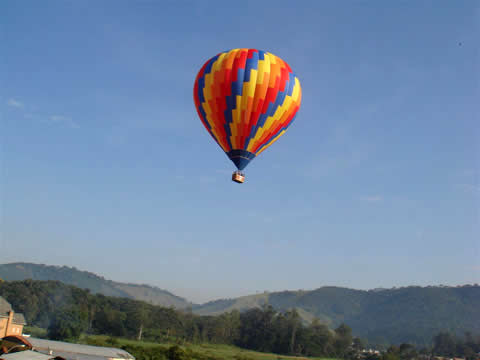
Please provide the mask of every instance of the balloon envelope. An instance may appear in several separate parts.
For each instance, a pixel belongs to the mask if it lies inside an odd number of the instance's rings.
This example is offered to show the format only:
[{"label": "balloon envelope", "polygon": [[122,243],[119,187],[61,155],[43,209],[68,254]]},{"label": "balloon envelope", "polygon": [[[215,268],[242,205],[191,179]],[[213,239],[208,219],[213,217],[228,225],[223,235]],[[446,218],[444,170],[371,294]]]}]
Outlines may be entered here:
[{"label": "balloon envelope", "polygon": [[208,60],[199,71],[194,84],[194,101],[200,118],[206,129],[239,170],[245,169],[248,163],[283,135],[288,127],[294,120],[301,103],[301,88],[299,80],[294,74],[288,64],[278,57],[270,53],[254,49],[234,49],[219,54]]}]

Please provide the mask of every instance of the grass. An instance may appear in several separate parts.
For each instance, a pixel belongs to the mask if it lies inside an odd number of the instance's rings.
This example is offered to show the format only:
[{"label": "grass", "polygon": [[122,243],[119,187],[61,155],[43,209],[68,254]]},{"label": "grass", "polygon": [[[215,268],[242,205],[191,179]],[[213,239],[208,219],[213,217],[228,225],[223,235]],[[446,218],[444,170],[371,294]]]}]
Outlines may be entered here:
[{"label": "grass", "polygon": [[258,352],[242,349],[234,346],[221,344],[212,344],[206,343],[200,344],[184,343],[186,344],[168,343],[160,343],[141,341],[131,340],[120,338],[112,338],[107,336],[98,335],[81,338],[81,342],[93,344],[94,343],[103,344],[103,346],[111,346],[115,347],[130,346],[149,348],[156,347],[160,347],[167,348],[174,345],[178,345],[183,349],[193,354],[194,359],[196,353],[203,358],[230,360],[327,360],[324,358],[313,358],[290,356]]},{"label": "grass", "polygon": [[41,338],[45,338],[47,334],[47,330],[43,328],[32,326],[24,326],[23,331],[24,334],[28,334],[32,336],[32,337]]}]

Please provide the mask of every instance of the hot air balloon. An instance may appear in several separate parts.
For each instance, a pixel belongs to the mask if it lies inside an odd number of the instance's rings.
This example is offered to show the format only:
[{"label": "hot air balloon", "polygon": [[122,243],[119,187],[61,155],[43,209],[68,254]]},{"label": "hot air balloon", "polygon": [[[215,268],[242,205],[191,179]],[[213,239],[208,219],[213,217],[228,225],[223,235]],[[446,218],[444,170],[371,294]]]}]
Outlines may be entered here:
[{"label": "hot air balloon", "polygon": [[239,183],[244,183],[245,177],[242,171],[248,164],[252,160],[281,137],[295,118],[301,102],[301,89],[300,82],[286,62],[271,53],[254,49],[235,49],[222,52],[208,60],[199,71],[195,81],[193,93],[195,105],[199,116],[206,129],[238,169],[232,176],[232,180]]}]

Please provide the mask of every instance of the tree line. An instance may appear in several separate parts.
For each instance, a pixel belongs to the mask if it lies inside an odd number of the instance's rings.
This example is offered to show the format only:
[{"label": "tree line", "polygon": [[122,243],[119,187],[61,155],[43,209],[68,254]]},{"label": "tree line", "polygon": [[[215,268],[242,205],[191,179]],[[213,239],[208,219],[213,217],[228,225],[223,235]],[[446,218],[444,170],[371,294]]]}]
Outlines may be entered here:
[{"label": "tree line", "polygon": [[455,336],[448,332],[441,332],[434,336],[432,345],[429,347],[418,348],[411,344],[405,343],[398,345],[390,345],[387,350],[382,353],[367,353],[355,352],[353,358],[357,360],[410,360],[414,359],[425,360],[440,358],[450,359],[453,358],[463,358],[467,360],[476,360],[480,358],[480,336],[475,336],[471,333],[467,332],[462,336]]},{"label": "tree line", "polygon": [[296,309],[280,312],[266,303],[262,308],[256,308],[243,312],[233,311],[216,316],[198,316],[187,310],[177,310],[131,299],[105,296],[56,281],[43,281],[25,280],[0,283],[0,295],[10,302],[15,310],[24,314],[28,324],[47,329],[48,338],[61,340],[78,338],[81,333],[96,334],[147,340],[160,343],[169,342],[177,342],[230,344],[251,350],[289,355],[315,356],[373,360],[401,360],[434,355],[475,359],[476,354],[480,352],[480,337],[467,333],[463,339],[445,332],[434,336],[432,347],[419,350],[412,345],[402,343],[399,347],[392,346],[382,354],[365,354],[360,351],[366,347],[361,339],[352,336],[352,330],[344,323],[333,329],[316,319],[309,325],[303,323]]},{"label": "tree line", "polygon": [[448,332],[439,332],[434,338],[432,352],[435,355],[445,357],[462,357],[471,360],[480,358],[480,336],[475,336],[470,332],[466,332],[463,337],[455,336]]},{"label": "tree line", "polygon": [[48,336],[52,339],[74,339],[82,333],[98,334],[147,340],[161,342],[177,339],[194,343],[204,342],[230,344],[257,351],[296,355],[344,357],[352,341],[352,333],[350,328],[344,324],[333,330],[316,320],[310,325],[305,325],[296,310],[279,312],[269,305],[244,312],[233,311],[216,316],[198,316],[187,310],[181,311],[126,298],[109,297],[98,294],[91,294],[89,291],[55,281],[43,281],[25,280],[23,281],[5,282],[0,285],[0,295],[10,302],[15,310],[24,314],[28,324],[48,329]]}]

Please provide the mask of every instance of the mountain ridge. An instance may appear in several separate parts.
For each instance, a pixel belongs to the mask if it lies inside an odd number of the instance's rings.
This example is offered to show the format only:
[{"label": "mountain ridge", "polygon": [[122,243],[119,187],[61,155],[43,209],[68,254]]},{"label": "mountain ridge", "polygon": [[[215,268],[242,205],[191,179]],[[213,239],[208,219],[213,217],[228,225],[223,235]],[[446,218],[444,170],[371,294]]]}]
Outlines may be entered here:
[{"label": "mountain ridge", "polygon": [[280,311],[286,311],[295,308],[304,321],[310,322],[315,318],[333,328],[345,323],[352,328],[356,336],[363,337],[374,343],[403,343],[426,344],[431,342],[433,334],[443,331],[447,331],[459,336],[466,332],[480,333],[480,286],[469,284],[455,287],[441,286],[412,286],[381,290],[360,290],[329,286],[309,291],[289,291],[264,293],[262,297],[258,296],[219,300],[194,307],[193,312],[203,315],[217,315],[234,310],[244,311],[267,304]]},{"label": "mountain ridge", "polygon": [[99,293],[108,296],[122,297],[145,301],[155,305],[170,306],[180,309],[186,308],[192,306],[191,302],[168,291],[155,286],[145,284],[125,283],[106,279],[102,276],[93,273],[88,271],[80,270],[74,267],[64,266],[39,264],[20,262],[0,264],[0,278],[7,281],[19,281],[28,279],[37,280],[55,280],[84,289],[88,289],[93,293]]},{"label": "mountain ridge", "polygon": [[355,335],[365,338],[374,343],[400,343],[404,342],[426,344],[430,342],[433,335],[441,331],[447,331],[461,336],[466,331],[480,334],[480,288],[477,284],[457,286],[412,286],[384,289],[359,290],[335,286],[325,286],[312,290],[266,292],[227,299],[219,299],[200,304],[194,304],[165,290],[148,285],[116,282],[91,273],[64,266],[54,266],[25,263],[0,264],[0,277],[7,281],[31,279],[38,280],[57,280],[68,284],[90,289],[93,293],[131,298],[148,302],[156,305],[171,306],[181,310],[185,309],[199,315],[214,316],[236,310],[241,312],[270,305],[278,311],[285,311],[295,308],[302,319],[308,323],[316,319],[333,329],[343,323],[351,327]]}]

